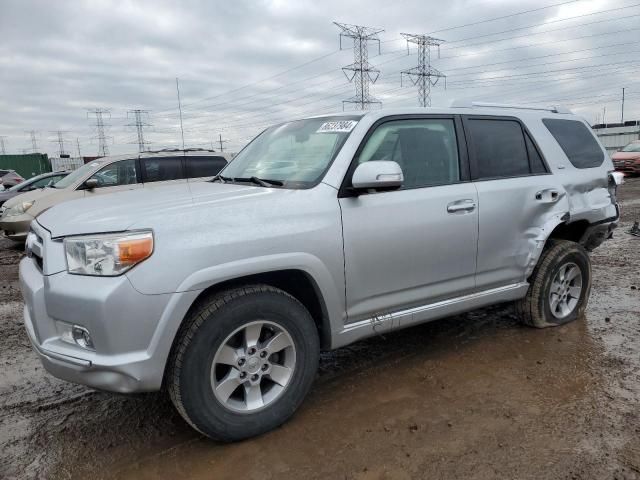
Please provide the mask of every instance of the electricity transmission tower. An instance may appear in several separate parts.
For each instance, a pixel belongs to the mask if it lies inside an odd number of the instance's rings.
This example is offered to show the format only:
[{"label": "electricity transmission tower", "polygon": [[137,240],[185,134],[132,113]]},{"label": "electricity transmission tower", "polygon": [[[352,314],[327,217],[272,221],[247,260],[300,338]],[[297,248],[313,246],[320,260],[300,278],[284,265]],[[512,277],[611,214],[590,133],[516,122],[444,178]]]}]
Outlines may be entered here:
[{"label": "electricity transmission tower", "polygon": [[79,139],[77,136],[76,141],[78,156],[78,158],[82,158],[80,146]]},{"label": "electricity transmission tower", "polygon": [[32,151],[33,153],[37,153],[38,149],[37,140],[37,131],[33,130],[31,130],[26,132],[30,134],[30,137],[32,145]]},{"label": "electricity transmission tower", "polygon": [[133,115],[135,119],[135,123],[126,124],[129,126],[135,126],[137,133],[137,142],[130,142],[133,143],[137,143],[139,147],[139,152],[144,152],[146,149],[145,145],[151,143],[144,140],[144,127],[149,127],[152,125],[144,120],[144,118],[148,118],[149,111],[145,110],[135,109],[127,111],[127,118]]},{"label": "electricity transmission tower", "polygon": [[385,30],[381,29],[333,22],[340,30],[340,49],[342,49],[342,38],[344,37],[353,39],[354,63],[342,68],[345,75],[349,81],[355,84],[355,96],[343,101],[343,110],[345,103],[352,103],[358,105],[360,110],[365,110],[372,104],[381,104],[381,101],[370,95],[369,88],[370,84],[375,84],[381,72],[368,62],[368,42],[377,42],[380,54],[380,41],[377,35]]},{"label": "electricity transmission tower", "polygon": [[63,131],[59,130],[58,131],[54,131],[50,132],[52,135],[56,135],[58,137],[54,140],[52,140],[53,143],[57,143],[58,145],[58,149],[59,157],[62,158],[64,154],[66,156],[66,152],[64,148],[64,135],[70,132],[66,131]]},{"label": "electricity transmission tower", "polygon": [[401,87],[402,85],[402,79],[406,74],[414,85],[418,87],[418,92],[420,107],[431,107],[431,99],[430,97],[431,87],[436,85],[440,78],[445,78],[445,89],[446,87],[446,77],[443,73],[431,66],[431,47],[438,47],[445,41],[425,35],[401,33],[407,42],[408,51],[411,43],[418,45],[418,65],[410,69],[401,72]]},{"label": "electricity transmission tower", "polygon": [[0,136],[0,154],[5,155],[6,155],[5,140],[8,137],[6,136]]},{"label": "electricity transmission tower", "polygon": [[107,144],[107,138],[113,138],[105,135],[105,127],[110,126],[106,124],[105,125],[103,115],[110,117],[110,110],[106,109],[97,108],[88,110],[87,117],[95,116],[96,120],[95,124],[97,135],[99,148],[98,149],[98,156],[109,156],[109,150]]},{"label": "electricity transmission tower", "polygon": [[224,143],[227,143],[227,140],[223,140],[221,134],[219,134],[219,138],[218,140],[220,148],[220,152],[222,152],[224,151],[223,146]]}]

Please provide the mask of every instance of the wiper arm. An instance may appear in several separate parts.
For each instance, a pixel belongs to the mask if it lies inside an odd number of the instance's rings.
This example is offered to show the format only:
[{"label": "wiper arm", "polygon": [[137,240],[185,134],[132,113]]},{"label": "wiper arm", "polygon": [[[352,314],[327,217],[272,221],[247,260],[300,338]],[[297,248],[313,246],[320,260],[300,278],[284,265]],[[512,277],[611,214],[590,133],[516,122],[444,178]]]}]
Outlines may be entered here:
[{"label": "wiper arm", "polygon": [[253,176],[248,179],[252,182],[255,183],[264,187],[281,186],[283,186],[283,182],[278,180],[264,179],[259,178],[255,176]]},{"label": "wiper arm", "polygon": [[233,181],[233,178],[222,176],[224,175],[218,174],[210,180],[210,182],[214,182],[219,180],[223,182],[221,183],[224,183],[228,181]]}]

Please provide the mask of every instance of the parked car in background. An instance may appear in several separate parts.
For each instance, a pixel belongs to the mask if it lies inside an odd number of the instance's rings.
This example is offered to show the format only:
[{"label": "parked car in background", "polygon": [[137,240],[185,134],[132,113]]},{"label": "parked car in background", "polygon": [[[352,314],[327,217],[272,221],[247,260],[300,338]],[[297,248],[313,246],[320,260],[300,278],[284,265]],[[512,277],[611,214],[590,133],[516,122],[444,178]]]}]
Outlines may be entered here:
[{"label": "parked car in background", "polygon": [[[47,187],[56,183],[63,178],[67,176],[70,172],[48,172],[50,173],[41,174],[3,191],[0,191],[0,207],[8,200],[20,194]],[[0,208],[0,216],[2,213],[2,209]]]},{"label": "parked car in background", "polygon": [[180,414],[198,431],[218,440],[237,440],[266,432],[287,420],[300,405],[315,379],[320,349],[334,349],[368,337],[489,305],[515,300],[517,315],[524,324],[540,328],[565,324],[584,315],[593,281],[589,252],[609,238],[618,221],[617,186],[623,181],[586,121],[567,110],[465,103],[454,108],[391,109],[323,116],[288,122],[268,128],[242,150],[213,181],[156,189],[141,189],[108,198],[96,196],[52,208],[33,221],[20,271],[26,330],[45,368],[56,377],[102,389],[126,393],[166,389]]},{"label": "parked car in background", "polygon": [[615,169],[628,175],[640,175],[640,140],[636,140],[631,142],[620,150],[612,155],[612,159]]},{"label": "parked car in background", "polygon": [[0,172],[0,185],[6,189],[10,188],[26,180],[23,177],[13,170],[3,169]]},{"label": "parked car in background", "polygon": [[165,150],[132,155],[124,155],[100,158],[82,166],[51,187],[19,195],[5,202],[0,220],[0,228],[7,238],[17,241],[25,241],[31,221],[43,212],[55,205],[69,200],[148,187],[184,182],[188,180],[204,180],[217,174],[228,162],[231,156],[221,153],[199,150]]}]

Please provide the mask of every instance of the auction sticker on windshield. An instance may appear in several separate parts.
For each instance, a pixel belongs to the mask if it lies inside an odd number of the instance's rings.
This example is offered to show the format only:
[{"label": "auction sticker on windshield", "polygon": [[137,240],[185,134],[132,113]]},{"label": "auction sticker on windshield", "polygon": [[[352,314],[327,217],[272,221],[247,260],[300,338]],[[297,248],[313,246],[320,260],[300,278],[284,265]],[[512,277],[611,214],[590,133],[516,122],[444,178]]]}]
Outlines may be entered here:
[{"label": "auction sticker on windshield", "polygon": [[317,133],[323,133],[346,132],[351,132],[358,122],[354,120],[346,120],[342,121],[332,121],[323,123],[317,131]]}]

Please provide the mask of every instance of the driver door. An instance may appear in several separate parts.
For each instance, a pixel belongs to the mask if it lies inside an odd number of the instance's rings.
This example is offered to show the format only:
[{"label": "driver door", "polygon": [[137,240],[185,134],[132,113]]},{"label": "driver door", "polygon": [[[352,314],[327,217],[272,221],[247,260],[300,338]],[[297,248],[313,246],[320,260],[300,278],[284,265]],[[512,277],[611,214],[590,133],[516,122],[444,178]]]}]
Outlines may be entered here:
[{"label": "driver door", "polygon": [[461,124],[455,117],[427,116],[385,121],[373,127],[353,160],[358,163],[374,160],[394,160],[403,169],[404,183],[401,189],[393,191],[365,192],[339,199],[342,215],[344,244],[347,312],[348,322],[370,319],[407,308],[426,305],[472,292],[475,286],[478,216],[476,187],[469,182],[465,148],[461,140]]}]

